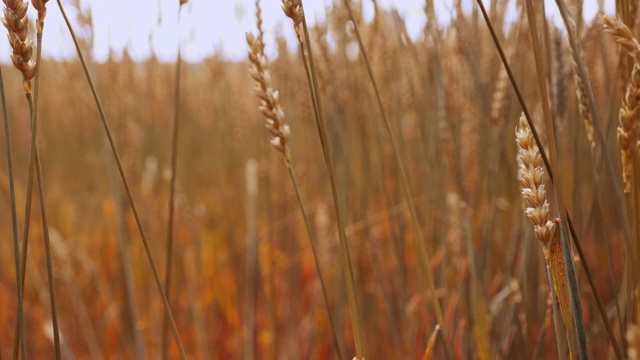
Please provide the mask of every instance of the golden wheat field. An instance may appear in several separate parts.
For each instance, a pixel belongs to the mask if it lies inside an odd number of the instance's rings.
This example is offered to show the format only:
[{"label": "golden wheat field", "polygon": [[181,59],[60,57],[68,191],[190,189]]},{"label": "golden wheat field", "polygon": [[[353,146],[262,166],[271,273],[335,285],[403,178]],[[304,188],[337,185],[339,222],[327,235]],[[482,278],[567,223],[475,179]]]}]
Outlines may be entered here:
[{"label": "golden wheat field", "polygon": [[[247,11],[253,30],[240,36],[244,57],[240,62],[215,53],[201,60],[136,59],[130,52],[94,59],[92,26],[99,20],[76,0],[2,0],[9,61],[1,63],[0,190],[0,359],[640,359],[640,31],[637,1],[425,0],[420,11],[426,22],[417,29],[401,13],[374,0],[325,0],[323,17],[307,24],[306,0],[258,1]],[[47,27],[49,16],[72,17],[61,29],[72,44],[68,59],[46,56],[46,36],[61,36]],[[264,25],[264,14],[276,10],[293,38]],[[174,0],[176,12],[191,10],[190,0]],[[587,6],[601,12],[587,20],[581,15]]]}]

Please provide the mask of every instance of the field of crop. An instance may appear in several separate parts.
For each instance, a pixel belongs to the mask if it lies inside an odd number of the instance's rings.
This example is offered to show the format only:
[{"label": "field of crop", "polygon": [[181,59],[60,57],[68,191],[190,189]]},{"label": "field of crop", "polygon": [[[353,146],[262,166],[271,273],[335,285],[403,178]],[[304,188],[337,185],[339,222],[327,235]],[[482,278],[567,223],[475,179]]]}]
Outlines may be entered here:
[{"label": "field of crop", "polygon": [[[3,118],[0,134],[0,359],[180,359],[568,359],[636,359],[640,354],[640,156],[640,51],[637,1],[615,0],[616,12],[584,21],[581,0],[473,0],[469,12],[456,0],[450,1],[451,23],[441,26],[432,0],[425,0],[426,25],[417,40],[409,36],[403,16],[370,0],[336,0],[326,6],[326,21],[308,27],[301,0],[257,1],[251,14],[257,26],[246,37],[247,60],[236,63],[216,55],[199,62],[133,61],[129,53],[100,62],[91,59],[92,36],[77,38],[78,56],[66,61],[39,56],[40,35],[47,37],[46,12],[68,10],[79,24],[90,25],[92,18],[67,1],[3,0],[3,15],[14,62],[1,64]],[[261,7],[281,7],[299,38],[294,52],[281,34],[275,34],[278,56],[265,56]],[[373,2],[373,20],[364,20],[362,2]],[[553,21],[542,15],[552,6],[564,17]],[[37,10],[38,18],[24,19],[27,4]]]}]

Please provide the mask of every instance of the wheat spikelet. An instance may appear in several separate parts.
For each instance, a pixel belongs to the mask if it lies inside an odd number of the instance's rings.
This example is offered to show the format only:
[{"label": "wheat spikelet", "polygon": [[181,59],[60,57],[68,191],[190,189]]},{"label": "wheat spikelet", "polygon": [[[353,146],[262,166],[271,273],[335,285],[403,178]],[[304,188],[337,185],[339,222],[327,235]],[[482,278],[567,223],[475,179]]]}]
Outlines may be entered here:
[{"label": "wheat spikelet", "polygon": [[518,149],[518,153],[517,158],[519,165],[518,177],[521,183],[522,189],[521,193],[526,206],[525,213],[534,226],[534,230],[538,238],[546,248],[550,242],[554,233],[555,227],[555,223],[549,220],[549,205],[546,199],[546,191],[543,182],[544,173],[542,159],[534,138],[523,113],[515,132]]},{"label": "wheat spikelet", "polygon": [[553,90],[553,103],[555,106],[555,118],[559,118],[563,117],[566,111],[567,104],[566,91],[566,83],[565,81],[566,77],[565,58],[563,48],[563,37],[561,32],[557,29],[555,30],[553,42],[554,41],[555,58],[554,65]]},{"label": "wheat spikelet", "polygon": [[640,45],[637,40],[633,36],[632,31],[623,23],[619,20],[610,17],[605,15],[601,15],[601,20],[604,26],[606,31],[611,34],[622,47],[624,51],[628,53],[631,56],[636,58],[638,51],[640,51]]},{"label": "wheat spikelet", "polygon": [[501,124],[503,116],[505,115],[508,96],[511,89],[509,80],[508,75],[504,67],[501,67],[499,71],[498,76],[496,82],[495,89],[492,96],[491,109],[491,119],[494,124]]},{"label": "wheat spikelet", "polygon": [[588,139],[591,145],[591,149],[595,149],[594,131],[592,115],[589,107],[588,98],[586,94],[586,89],[577,69],[577,66],[574,61],[573,68],[574,81],[576,89],[576,96],[578,100],[578,109],[586,130]]},{"label": "wheat spikelet", "polygon": [[301,44],[304,42],[304,37],[301,25],[304,17],[304,13],[302,9],[302,0],[282,0],[282,8],[286,16],[292,19],[294,24],[294,28]]},{"label": "wheat spikelet", "polygon": [[633,162],[637,154],[638,148],[638,140],[640,136],[639,122],[640,118],[640,63],[637,58],[633,67],[630,81],[625,95],[622,104],[619,115],[618,140],[621,147],[621,151],[623,170],[623,179],[625,187],[624,191],[628,193],[631,187],[631,175],[633,171]]},{"label": "wheat spikelet", "polygon": [[622,162],[624,190],[628,194],[631,190],[631,175],[633,171],[633,162],[637,154],[640,135],[639,123],[640,117],[640,45],[638,41],[634,38],[630,29],[620,21],[606,16],[601,16],[601,19],[607,31],[614,36],[625,52],[634,58],[634,64],[629,82],[622,104],[619,115],[618,140],[620,144]]},{"label": "wheat spikelet", "polygon": [[32,0],[32,4],[35,9],[36,9],[38,13],[38,17],[36,23],[36,28],[38,33],[42,33],[44,26],[44,21],[46,14],[46,3],[50,0]]},{"label": "wheat spikelet", "polygon": [[255,14],[256,18],[256,27],[258,31],[258,34],[257,39],[260,43],[260,53],[264,55],[264,47],[265,49],[264,40],[264,34],[263,25],[262,12],[260,4],[260,0],[255,0],[255,4],[256,10]]},{"label": "wheat spikelet", "polygon": [[35,75],[35,62],[32,58],[34,48],[33,41],[27,38],[28,34],[28,20],[27,13],[28,3],[21,0],[3,0],[5,5],[4,10],[4,17],[2,20],[3,25],[7,28],[9,43],[12,49],[11,59],[13,64],[23,75],[23,83],[26,94],[31,91],[31,81]]},{"label": "wheat spikelet", "polygon": [[262,50],[261,41],[252,34],[247,32],[246,39],[250,49],[248,57],[251,63],[249,73],[254,80],[256,85],[254,89],[261,102],[260,109],[266,120],[266,126],[272,135],[271,143],[276,149],[284,154],[286,160],[289,164],[289,156],[287,146],[288,140],[290,133],[289,127],[285,122],[285,113],[279,102],[279,97],[278,92],[272,88],[270,75],[267,68],[268,62],[266,57]]}]

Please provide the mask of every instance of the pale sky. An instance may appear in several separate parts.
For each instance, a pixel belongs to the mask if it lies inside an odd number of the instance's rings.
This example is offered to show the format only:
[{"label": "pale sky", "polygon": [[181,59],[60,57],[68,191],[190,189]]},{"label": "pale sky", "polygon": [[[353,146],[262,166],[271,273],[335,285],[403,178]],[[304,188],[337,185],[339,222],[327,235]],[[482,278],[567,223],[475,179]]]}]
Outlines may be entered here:
[{"label": "pale sky", "polygon": [[[245,58],[247,50],[243,34],[248,31],[255,31],[254,0],[190,0],[183,9],[178,29],[178,0],[78,0],[84,11],[90,11],[93,17],[94,48],[92,53],[98,61],[105,60],[111,49],[118,57],[126,47],[135,60],[147,59],[153,50],[162,61],[172,61],[176,59],[178,35],[182,45],[183,57],[189,61],[198,61],[215,52],[221,53],[227,58],[237,60]],[[49,1],[47,5],[48,11],[45,24],[43,55],[58,58],[69,58],[75,56],[75,51],[65,26],[56,1]],[[275,56],[274,34],[281,31],[295,45],[295,39],[290,20],[285,17],[281,9],[281,0],[262,0],[267,55]],[[417,37],[426,20],[424,13],[424,0],[378,0],[382,8],[396,7],[405,20],[409,34],[413,37]],[[324,4],[332,0],[303,0],[310,26],[318,19],[322,22],[325,18]],[[449,22],[453,0],[435,0],[439,20],[443,25]],[[596,0],[585,0],[584,17],[590,21],[597,11]],[[9,49],[7,41],[0,41],[0,60],[9,61]],[[549,15],[559,22],[559,18],[554,0],[546,0]],[[365,19],[371,19],[373,12],[371,1],[363,0]],[[77,12],[68,0],[62,0],[68,15],[74,20]],[[606,13],[613,13],[615,0],[605,0]],[[476,5],[474,0],[463,0],[463,7],[467,10]],[[88,29],[79,29],[76,24],[76,32],[87,35]],[[30,7],[29,18],[35,20],[35,11]]]}]

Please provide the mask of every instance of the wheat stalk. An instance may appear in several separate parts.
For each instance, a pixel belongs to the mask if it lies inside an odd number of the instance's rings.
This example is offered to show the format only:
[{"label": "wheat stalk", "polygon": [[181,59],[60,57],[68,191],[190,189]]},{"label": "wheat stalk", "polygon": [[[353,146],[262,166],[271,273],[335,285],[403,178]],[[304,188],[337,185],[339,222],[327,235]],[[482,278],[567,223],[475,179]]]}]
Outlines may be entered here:
[{"label": "wheat stalk", "polygon": [[[268,68],[268,61],[264,52],[262,22],[259,1],[255,1],[258,10],[256,11],[259,36],[255,36],[251,33],[246,33],[246,40],[250,50],[248,56],[250,63],[249,73],[255,83],[254,92],[260,100],[259,108],[265,119],[265,125],[271,135],[271,145],[282,154],[291,179],[309,238],[314,258],[314,262],[320,283],[332,333],[332,337],[337,355],[342,360],[335,324],[331,314],[325,282],[320,268],[317,251],[315,246],[309,221],[302,200],[292,164],[288,145],[290,133],[290,129],[285,120],[285,113],[279,101],[279,92],[273,88]],[[290,9],[296,17],[296,8]]]},{"label": "wheat stalk", "polygon": [[[2,102],[3,120],[5,139],[7,162],[7,166],[9,182],[10,205],[11,213],[12,233],[14,253],[14,259],[18,299],[16,319],[16,328],[24,335],[23,299],[22,287],[18,284],[22,283],[21,278],[20,255],[18,235],[17,212],[16,206],[14,177],[10,134],[4,86],[1,70],[0,71],[0,97]],[[23,336],[16,336],[16,341],[21,341],[22,348],[25,348],[25,337]],[[26,357],[23,352],[23,359]]]},{"label": "wheat stalk", "polygon": [[282,8],[286,15],[292,19],[299,42],[301,55],[313,108],[316,125],[321,144],[325,166],[329,174],[329,178],[340,243],[340,252],[342,272],[346,283],[347,297],[355,344],[356,358],[364,358],[366,350],[366,340],[364,334],[363,318],[358,299],[355,277],[346,235],[342,209],[337,184],[335,166],[324,116],[318,79],[312,48],[309,42],[304,40],[310,38],[307,24],[301,0],[282,0]]},{"label": "wheat stalk", "polygon": [[[177,175],[179,128],[180,105],[180,90],[182,61],[180,41],[178,41],[177,49],[178,55],[176,63],[175,79],[174,84],[174,112],[171,147],[171,174],[168,212],[167,235],[166,264],[164,281],[164,287],[168,299],[170,299],[171,291],[171,273],[173,265],[174,222],[175,195],[175,191]],[[163,320],[162,333],[162,359],[168,359],[168,349],[169,337],[168,339],[169,317],[166,313]],[[186,4],[187,0],[180,0],[180,4],[177,15],[178,17],[178,25],[180,22],[180,15],[184,4]]]},{"label": "wheat stalk", "polygon": [[[61,351],[61,337],[59,327],[53,270],[53,257],[52,253],[48,222],[48,217],[45,200],[45,195],[44,184],[37,141],[37,133],[39,93],[42,45],[42,41],[44,26],[44,22],[46,15],[46,4],[49,0],[32,0],[33,7],[37,10],[36,32],[37,49],[35,63],[35,75],[33,97],[28,91],[26,94],[30,107],[32,133],[31,136],[30,175],[28,181],[30,184],[32,177],[32,168],[35,163],[38,184],[40,208],[42,219],[46,262],[52,322],[55,353],[55,357],[59,360],[62,358]],[[25,266],[22,276],[23,283],[26,270],[27,239],[25,236],[24,245],[24,260],[22,265]],[[28,218],[25,221],[25,227],[28,227]],[[25,234],[29,233],[25,229]]]},{"label": "wheat stalk", "polygon": [[[31,127],[29,170],[27,182],[27,194],[22,249],[22,260],[16,262],[19,298],[19,302],[22,303],[22,295],[24,287],[24,279],[26,271],[26,259],[31,207],[32,187],[35,169],[38,182],[39,198],[43,229],[46,262],[49,287],[49,291],[56,360],[61,358],[60,338],[57,313],[52,258],[48,226],[48,219],[41,166],[37,142],[37,131],[39,88],[39,64],[41,56],[42,38],[47,0],[37,0],[32,2],[38,13],[36,25],[37,35],[37,45],[36,60],[32,59],[34,49],[32,40],[28,39],[28,18],[26,13],[29,3],[19,0],[3,0],[5,5],[3,23],[8,31],[8,38],[12,51],[11,57],[13,65],[23,74],[23,85],[30,111]],[[15,330],[13,353],[14,358],[18,357],[19,346],[22,345],[22,356],[25,357],[26,348],[24,344],[24,329],[22,309],[23,304],[19,304],[19,319],[16,323]],[[35,78],[34,96],[31,93],[31,81]]]}]

